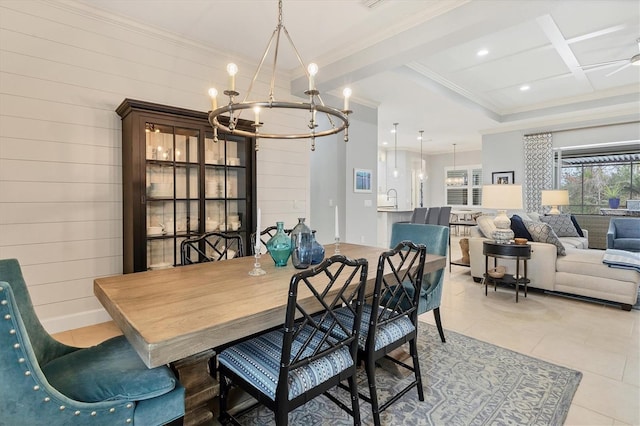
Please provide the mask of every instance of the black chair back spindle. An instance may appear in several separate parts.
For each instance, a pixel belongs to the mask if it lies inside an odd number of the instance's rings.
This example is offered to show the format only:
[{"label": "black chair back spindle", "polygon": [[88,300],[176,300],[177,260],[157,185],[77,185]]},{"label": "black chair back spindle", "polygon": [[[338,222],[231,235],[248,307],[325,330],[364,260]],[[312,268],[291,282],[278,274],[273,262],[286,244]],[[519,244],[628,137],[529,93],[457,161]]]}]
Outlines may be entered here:
[{"label": "black chair back spindle", "polygon": [[199,236],[181,241],[180,249],[181,257],[181,264],[184,265],[229,259],[244,256],[244,251],[242,238],[238,233],[210,232]]}]

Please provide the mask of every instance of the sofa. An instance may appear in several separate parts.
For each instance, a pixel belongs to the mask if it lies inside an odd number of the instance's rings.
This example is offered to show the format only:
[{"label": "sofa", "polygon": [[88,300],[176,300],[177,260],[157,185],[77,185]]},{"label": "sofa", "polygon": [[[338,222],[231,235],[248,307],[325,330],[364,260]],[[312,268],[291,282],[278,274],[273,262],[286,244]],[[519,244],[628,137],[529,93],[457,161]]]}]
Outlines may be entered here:
[{"label": "sofa", "polygon": [[[527,286],[551,292],[557,292],[620,303],[622,309],[629,311],[638,299],[638,287],[640,283],[640,272],[632,269],[623,269],[610,267],[603,263],[604,250],[588,249],[588,230],[580,230],[583,235],[564,236],[568,233],[560,233],[561,237],[543,220],[552,220],[534,213],[520,213],[512,216],[512,229],[517,215],[531,229],[542,228],[549,232],[548,239],[528,237],[532,250],[531,258],[527,264],[527,278],[531,281]],[[481,216],[478,220],[478,226],[471,228],[469,242],[471,274],[475,281],[480,281],[485,273],[485,257],[483,253],[483,242],[490,239],[493,216]],[[497,264],[505,266],[510,274],[515,273],[515,260],[499,259]]]},{"label": "sofa", "polygon": [[611,218],[607,234],[607,248],[621,250],[636,252],[640,252],[640,218]]}]

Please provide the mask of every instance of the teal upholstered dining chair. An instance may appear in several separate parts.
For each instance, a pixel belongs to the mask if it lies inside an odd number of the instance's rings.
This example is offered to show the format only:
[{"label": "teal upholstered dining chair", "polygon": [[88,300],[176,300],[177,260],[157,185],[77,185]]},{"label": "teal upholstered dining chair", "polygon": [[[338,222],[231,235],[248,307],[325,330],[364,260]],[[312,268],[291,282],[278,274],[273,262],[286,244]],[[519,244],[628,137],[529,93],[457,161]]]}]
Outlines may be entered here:
[{"label": "teal upholstered dining chair", "polygon": [[167,424],[184,415],[184,390],[168,367],[147,368],[123,336],[116,337],[90,348],[76,348],[58,342],[48,334],[36,316],[18,261],[14,259],[0,260],[0,386],[0,425],[54,426],[59,425],[156,425]]},{"label": "teal upholstered dining chair", "polygon": [[[391,249],[404,240],[408,240],[418,244],[424,244],[427,248],[427,253],[437,255],[446,256],[447,252],[449,233],[449,228],[445,226],[425,224],[395,223],[392,227],[390,245]],[[418,309],[418,314],[433,310],[435,320],[442,342],[446,342],[441,322],[440,309],[445,268],[425,274],[422,284],[422,289]]]}]

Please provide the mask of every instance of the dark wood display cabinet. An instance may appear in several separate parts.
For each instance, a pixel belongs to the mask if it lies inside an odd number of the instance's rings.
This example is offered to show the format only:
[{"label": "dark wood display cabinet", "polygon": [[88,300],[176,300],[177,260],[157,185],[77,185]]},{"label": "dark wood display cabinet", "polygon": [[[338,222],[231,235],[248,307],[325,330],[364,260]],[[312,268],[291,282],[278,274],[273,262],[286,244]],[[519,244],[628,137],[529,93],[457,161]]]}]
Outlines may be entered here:
[{"label": "dark wood display cabinet", "polygon": [[[123,218],[123,271],[127,273],[171,267],[180,264],[180,242],[186,238],[216,230],[240,233],[244,246],[248,248],[250,232],[255,228],[255,139],[218,132],[218,142],[214,142],[212,128],[208,121],[208,113],[129,99],[125,99],[116,110],[122,120]],[[241,121],[238,127],[251,132],[250,122]]]}]

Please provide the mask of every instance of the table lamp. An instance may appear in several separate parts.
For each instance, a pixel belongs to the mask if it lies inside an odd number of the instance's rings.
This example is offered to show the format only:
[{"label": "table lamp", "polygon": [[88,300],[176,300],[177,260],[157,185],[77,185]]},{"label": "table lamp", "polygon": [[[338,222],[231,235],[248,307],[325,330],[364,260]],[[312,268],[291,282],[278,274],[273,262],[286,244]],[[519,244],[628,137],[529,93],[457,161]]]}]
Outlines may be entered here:
[{"label": "table lamp", "polygon": [[497,243],[507,243],[514,238],[514,233],[510,228],[510,220],[506,214],[506,209],[522,209],[522,185],[513,185],[499,184],[497,185],[484,185],[482,188],[482,207],[489,209],[497,209],[497,214],[494,221],[496,228],[492,236]]},{"label": "table lamp", "polygon": [[551,206],[549,213],[553,215],[561,213],[557,206],[569,205],[569,197],[568,190],[541,190],[541,201],[542,205],[547,206]]}]

